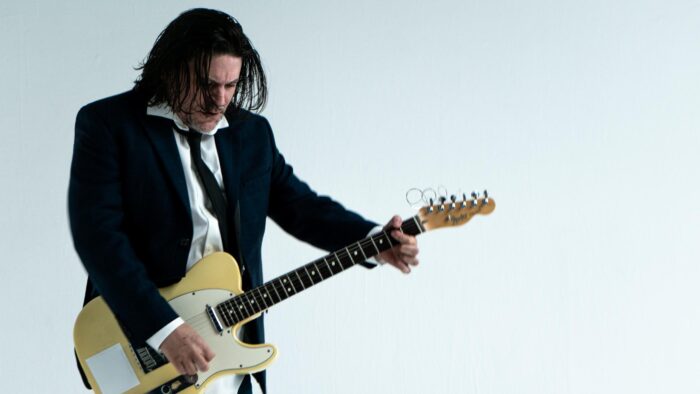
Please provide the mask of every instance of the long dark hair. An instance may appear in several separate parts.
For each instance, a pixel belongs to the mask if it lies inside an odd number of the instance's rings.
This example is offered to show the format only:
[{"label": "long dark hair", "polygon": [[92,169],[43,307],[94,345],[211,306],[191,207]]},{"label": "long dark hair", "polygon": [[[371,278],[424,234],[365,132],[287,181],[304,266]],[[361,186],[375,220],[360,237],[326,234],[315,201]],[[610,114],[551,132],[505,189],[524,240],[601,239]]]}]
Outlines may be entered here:
[{"label": "long dark hair", "polygon": [[216,55],[230,55],[242,58],[242,68],[231,105],[235,109],[245,109],[258,112],[264,108],[267,98],[267,84],[260,57],[244,33],[240,24],[228,14],[215,10],[199,8],[183,12],[161,32],[145,61],[135,69],[143,71],[135,83],[134,89],[151,105],[167,103],[174,113],[192,111],[196,102],[197,94],[189,94],[202,92],[204,110],[211,110],[217,107],[208,87],[209,82],[208,77],[211,58]]}]

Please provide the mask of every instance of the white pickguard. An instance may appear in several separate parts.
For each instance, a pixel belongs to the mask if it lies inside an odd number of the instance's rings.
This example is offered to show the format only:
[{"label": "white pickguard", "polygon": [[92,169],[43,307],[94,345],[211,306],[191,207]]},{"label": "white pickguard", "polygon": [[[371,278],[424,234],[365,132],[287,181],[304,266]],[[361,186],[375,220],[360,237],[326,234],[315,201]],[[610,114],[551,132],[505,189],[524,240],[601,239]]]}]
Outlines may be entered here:
[{"label": "white pickguard", "polygon": [[[205,289],[179,296],[169,301],[174,310],[200,334],[204,340],[216,354],[215,358],[211,361],[207,372],[199,372],[195,387],[200,388],[206,380],[218,373],[233,374],[241,373],[245,369],[246,373],[264,369],[263,364],[269,359],[275,356],[275,347],[268,345],[259,345],[252,347],[243,344],[233,332],[240,329],[240,324],[225,329],[222,334],[217,333],[205,312],[205,307],[209,305],[214,306],[231,298],[232,294],[228,290],[216,289]],[[256,366],[261,366],[257,370]]]}]

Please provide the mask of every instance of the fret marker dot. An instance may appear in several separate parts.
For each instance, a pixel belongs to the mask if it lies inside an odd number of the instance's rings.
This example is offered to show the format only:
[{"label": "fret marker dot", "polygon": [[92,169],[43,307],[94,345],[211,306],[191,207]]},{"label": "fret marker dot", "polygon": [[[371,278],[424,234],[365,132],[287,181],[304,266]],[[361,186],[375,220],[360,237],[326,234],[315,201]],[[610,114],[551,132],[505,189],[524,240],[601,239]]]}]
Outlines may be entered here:
[{"label": "fret marker dot", "polygon": [[331,261],[331,265],[335,266],[333,265],[335,265],[335,261]]},{"label": "fret marker dot", "polygon": [[266,298],[267,296],[267,294],[263,294],[263,297]]},{"label": "fret marker dot", "polygon": [[283,282],[286,283],[287,281],[287,279],[283,279]]},{"label": "fret marker dot", "polygon": [[242,305],[239,305],[239,309],[242,309]]},{"label": "fret marker dot", "polygon": [[354,255],[357,255],[357,251],[356,252],[355,250]]},{"label": "fret marker dot", "polygon": [[251,300],[250,303],[252,304],[256,301],[253,300]]},{"label": "fret marker dot", "polygon": [[315,271],[311,271],[311,274],[314,275],[315,275]]},{"label": "fret marker dot", "polygon": [[288,291],[291,292],[291,288],[287,288]]},{"label": "fret marker dot", "polygon": [[383,240],[379,240],[379,243],[382,244],[383,242]]}]

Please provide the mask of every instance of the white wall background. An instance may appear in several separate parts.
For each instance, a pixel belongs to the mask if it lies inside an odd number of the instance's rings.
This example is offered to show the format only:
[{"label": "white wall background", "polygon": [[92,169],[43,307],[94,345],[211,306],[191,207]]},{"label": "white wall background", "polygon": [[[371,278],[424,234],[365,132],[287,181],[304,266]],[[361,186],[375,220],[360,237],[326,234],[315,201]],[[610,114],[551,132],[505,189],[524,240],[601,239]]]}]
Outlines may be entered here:
[{"label": "white wall background", "polygon": [[[304,180],[375,220],[384,222],[391,214],[412,215],[403,195],[409,188],[445,185],[452,191],[488,188],[498,203],[497,211],[459,228],[430,233],[420,238],[422,266],[407,277],[388,267],[370,271],[358,268],[273,309],[268,316],[268,337],[282,352],[269,371],[271,393],[697,393],[700,389],[700,247],[700,186],[698,179],[700,140],[700,2],[679,0],[595,1],[301,1],[173,1],[69,2],[13,0],[0,2],[0,130],[4,131],[0,146],[2,278],[0,354],[0,376],[13,392],[82,392],[72,356],[72,322],[81,305],[85,274],[73,250],[67,224],[66,195],[75,113],[86,102],[129,89],[137,74],[134,70],[164,26],[183,10],[204,4],[236,15],[259,50],[269,74],[271,99],[264,114],[270,119],[281,148]],[[271,278],[319,256],[321,252],[288,237],[271,224],[265,242],[266,277]]]}]

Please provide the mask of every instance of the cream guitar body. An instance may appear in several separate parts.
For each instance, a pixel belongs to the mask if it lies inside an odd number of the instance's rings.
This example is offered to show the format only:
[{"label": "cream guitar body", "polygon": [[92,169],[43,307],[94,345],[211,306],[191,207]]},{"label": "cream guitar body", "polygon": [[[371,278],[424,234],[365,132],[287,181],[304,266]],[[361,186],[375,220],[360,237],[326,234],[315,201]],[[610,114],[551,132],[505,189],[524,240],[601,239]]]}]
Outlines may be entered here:
[{"label": "cream guitar body", "polygon": [[[80,313],[74,326],[74,339],[76,352],[93,390],[97,393],[123,392],[128,393],[145,393],[169,383],[169,392],[192,393],[202,393],[207,384],[216,377],[228,374],[240,374],[256,372],[264,369],[273,361],[278,353],[273,345],[251,345],[242,343],[236,335],[241,325],[257,317],[259,313],[219,332],[207,313],[207,305],[214,306],[242,293],[240,274],[235,260],[227,253],[215,253],[199,261],[179,283],[160,289],[161,295],[167,300],[177,313],[197,331],[217,354],[210,364],[208,371],[198,374],[195,381],[186,384],[172,364],[166,364],[147,373],[139,360],[138,350],[132,347],[114,316],[102,298],[98,297],[87,304]],[[101,353],[108,361],[112,355],[119,355],[121,349],[138,383],[135,387],[126,388],[136,382],[130,376],[115,382],[110,381],[117,375],[126,373],[123,367],[110,371],[92,361],[99,360]],[[114,356],[112,362],[122,358]]]},{"label": "cream guitar body", "polygon": [[[245,292],[241,288],[241,278],[236,261],[226,253],[215,253],[197,262],[180,282],[160,290],[161,295],[170,303],[176,312],[200,334],[217,355],[209,366],[209,371],[190,377],[181,376],[163,356],[146,346],[135,348],[129,341],[103,299],[99,297],[86,304],[76,320],[74,334],[76,354],[92,388],[101,394],[128,393],[201,393],[214,378],[228,374],[243,374],[264,370],[276,357],[278,351],[271,345],[251,345],[240,342],[236,335],[241,325],[257,317],[272,306],[397,245],[398,241],[389,235],[390,230],[385,230],[340,249]],[[426,231],[465,224],[475,216],[490,214],[495,208],[495,203],[484,191],[484,197],[479,199],[475,192],[470,200],[464,195],[460,202],[453,195],[449,202],[444,198],[436,205],[431,199],[429,205],[420,209],[418,214],[404,221],[399,230],[409,235],[418,235]]]}]

